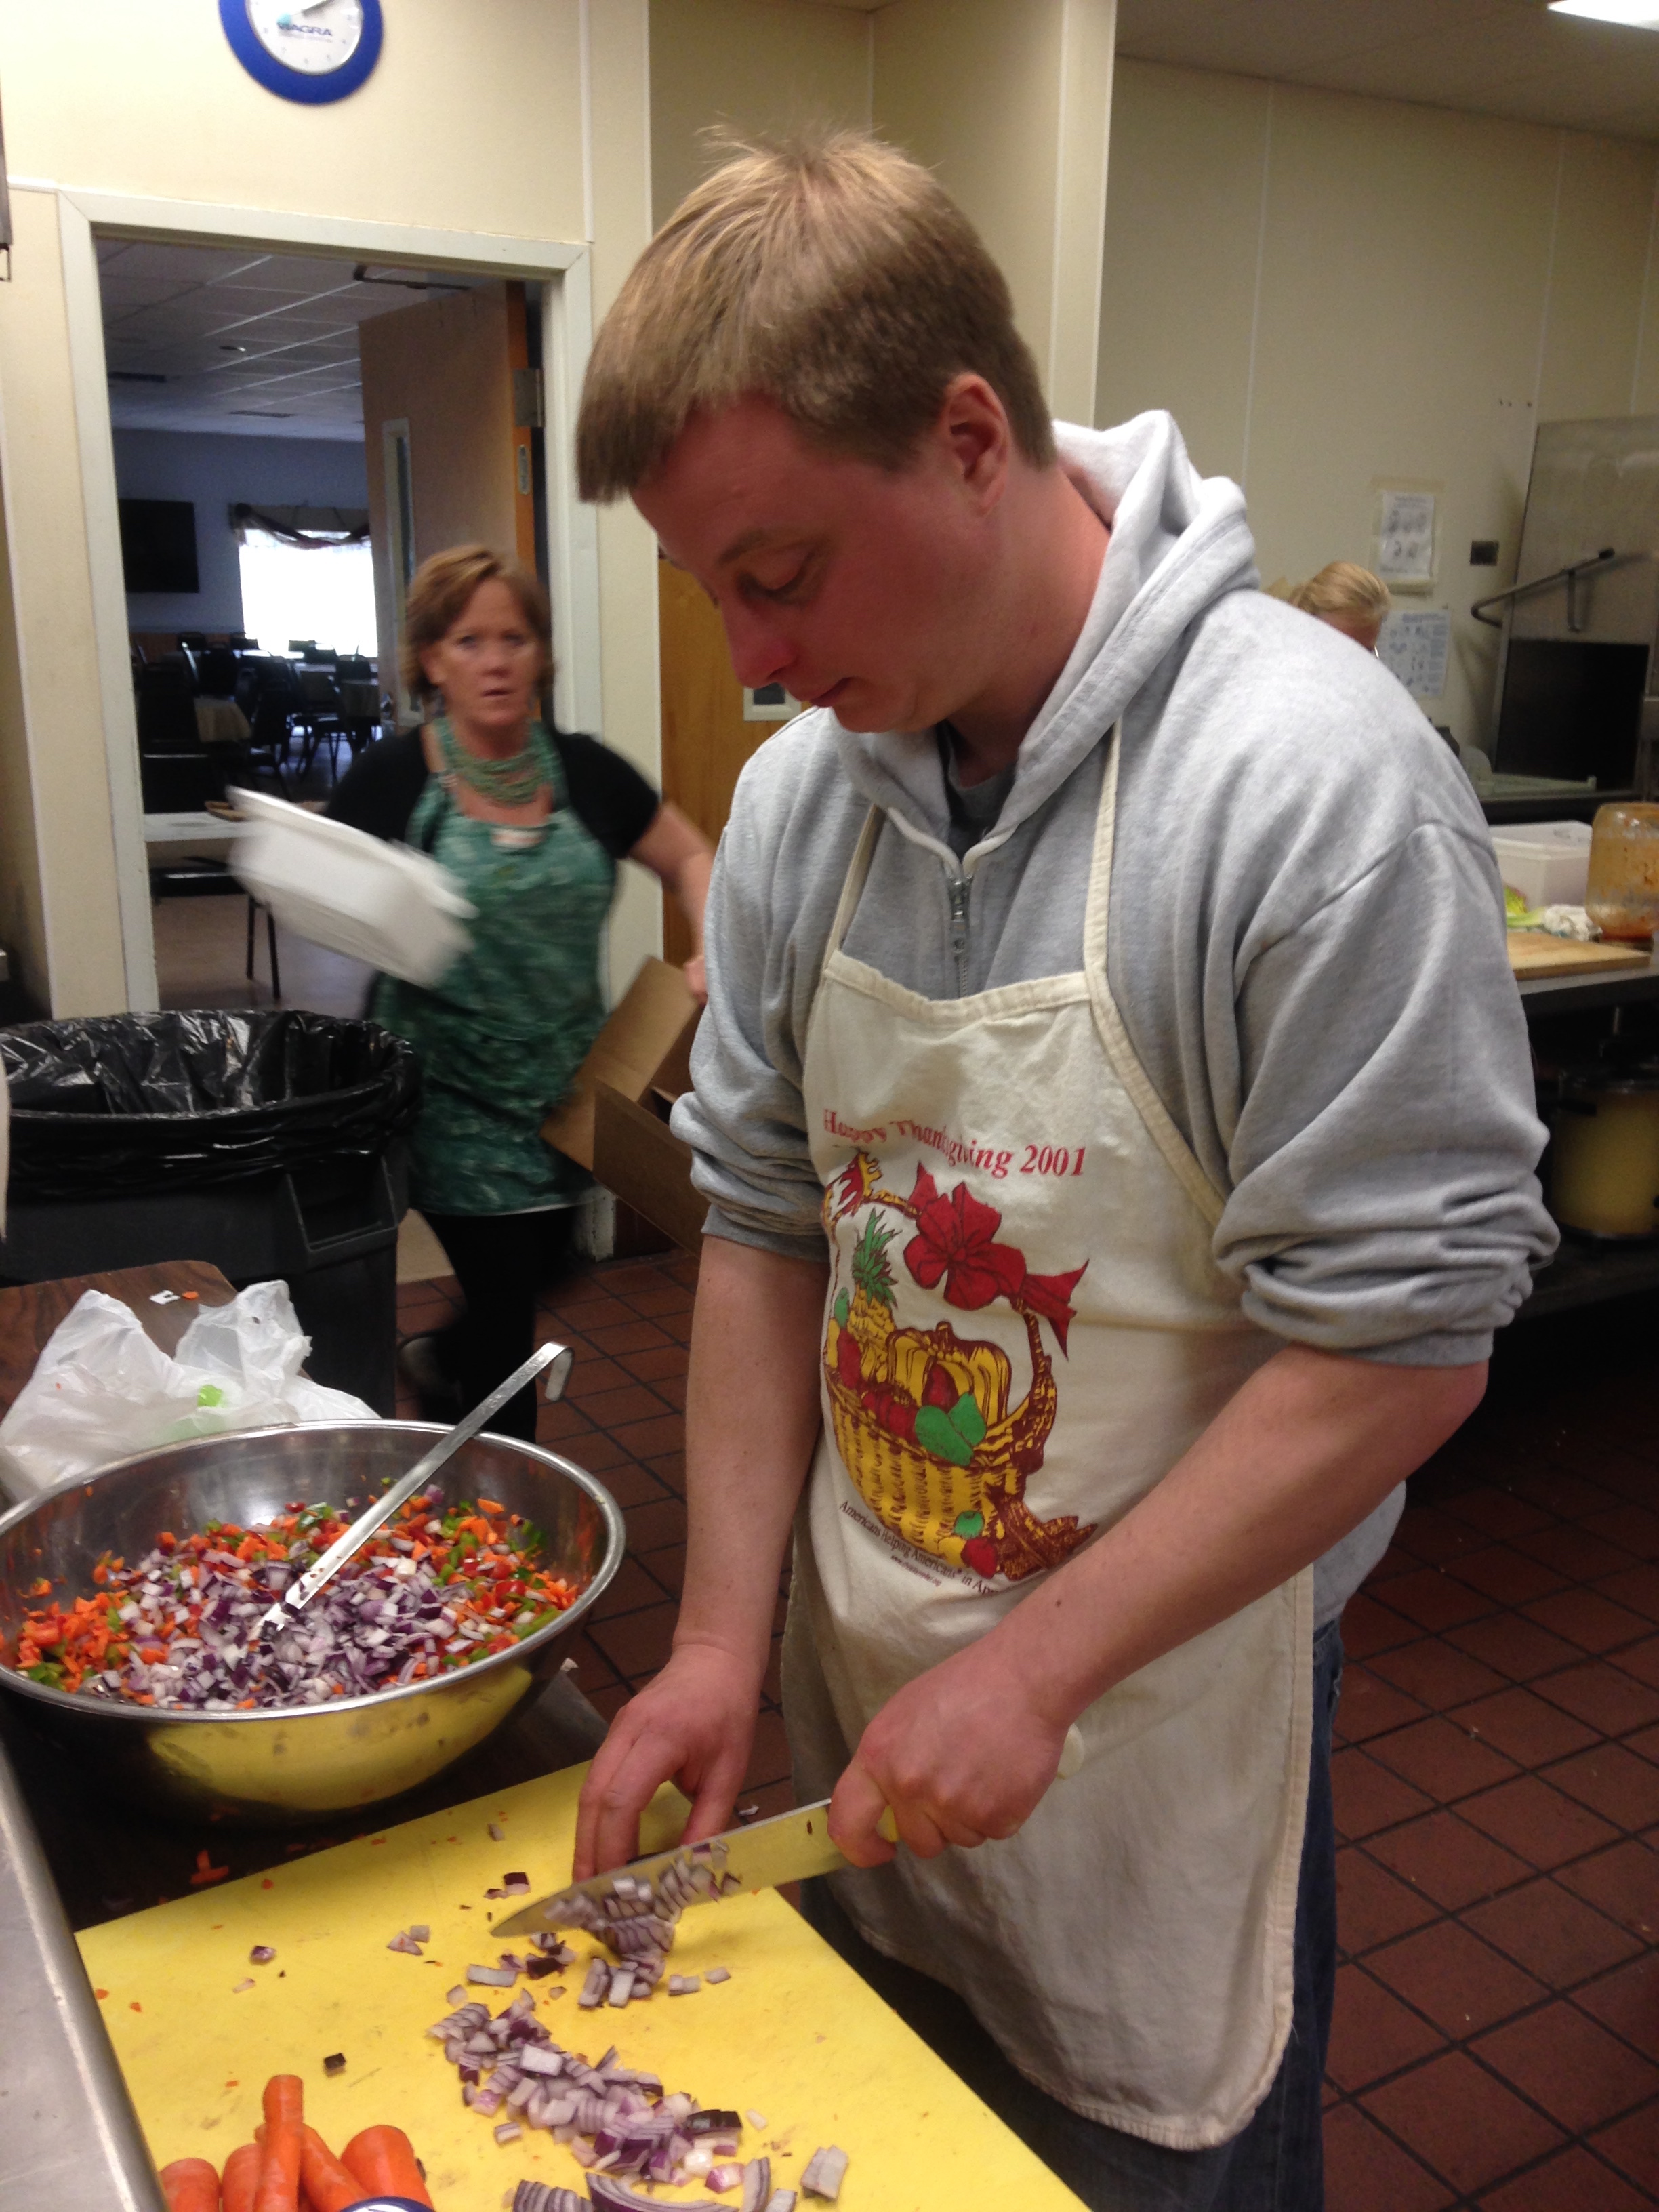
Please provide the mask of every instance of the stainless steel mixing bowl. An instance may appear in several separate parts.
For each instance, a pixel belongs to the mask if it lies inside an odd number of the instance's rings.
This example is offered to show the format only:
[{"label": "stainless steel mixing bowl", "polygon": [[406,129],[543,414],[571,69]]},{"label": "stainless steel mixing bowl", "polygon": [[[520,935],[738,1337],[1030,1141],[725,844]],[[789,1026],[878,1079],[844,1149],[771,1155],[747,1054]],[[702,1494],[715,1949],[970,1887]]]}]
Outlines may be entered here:
[{"label": "stainless steel mixing bowl", "polygon": [[129,1796],[167,1812],[269,1825],[369,1807],[426,1782],[480,1742],[561,1665],[560,1639],[586,1613],[617,1571],[625,1551],[623,1515],[603,1486],[571,1462],[536,1446],[486,1433],[462,1448],[437,1478],[448,1498],[489,1497],[536,1524],[546,1535],[545,1565],[586,1584],[572,1607],[510,1650],[430,1680],[314,1707],[214,1714],[158,1711],[40,1686],[3,1663],[15,1653],[32,1584],[47,1576],[61,1598],[90,1592],[93,1565],[107,1551],[132,1561],[150,1550],[161,1531],[193,1532],[212,1518],[246,1526],[267,1522],[295,1499],[345,1505],[405,1472],[442,1430],[428,1423],[362,1422],[255,1430],[161,1448],[117,1462],[89,1480],[64,1485],[0,1516],[0,1688],[17,1699],[34,1729],[96,1782],[112,1811]]}]

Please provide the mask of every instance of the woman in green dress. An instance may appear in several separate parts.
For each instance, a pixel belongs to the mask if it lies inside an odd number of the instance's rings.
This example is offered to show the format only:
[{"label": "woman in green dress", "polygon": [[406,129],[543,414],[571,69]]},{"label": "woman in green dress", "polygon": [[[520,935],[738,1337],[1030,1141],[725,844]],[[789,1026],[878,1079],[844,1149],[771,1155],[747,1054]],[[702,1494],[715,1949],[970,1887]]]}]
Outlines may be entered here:
[{"label": "woman in green dress", "polygon": [[[621,857],[650,868],[682,905],[697,950],[685,973],[701,997],[702,914],[712,856],[707,840],[618,755],[592,739],[549,729],[538,712],[550,665],[550,612],[539,583],[479,545],[441,553],[422,567],[410,587],[405,616],[404,683],[434,710],[422,728],[378,743],[346,775],[327,811],[334,817],[428,852],[448,869],[477,910],[469,949],[431,988],[380,977],[372,1016],[413,1043],[422,1064],[423,1104],[412,1136],[411,1197],[444,1245],[466,1301],[465,1316],[447,1330],[404,1346],[404,1367],[434,1412],[477,1401],[533,1348],[535,1293],[567,1252],[572,1209],[590,1186],[585,1171],[544,1142],[539,1127],[565,1093],[605,1016],[599,958]],[[494,1424],[504,1432],[534,1437],[535,1393],[526,1389]]]}]

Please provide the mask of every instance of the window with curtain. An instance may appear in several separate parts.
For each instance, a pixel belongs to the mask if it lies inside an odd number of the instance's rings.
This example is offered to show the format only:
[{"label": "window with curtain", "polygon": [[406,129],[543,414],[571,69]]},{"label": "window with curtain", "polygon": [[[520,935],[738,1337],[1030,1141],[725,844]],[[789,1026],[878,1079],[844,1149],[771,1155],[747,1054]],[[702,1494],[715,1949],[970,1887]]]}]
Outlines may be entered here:
[{"label": "window with curtain", "polygon": [[238,535],[244,630],[268,653],[286,653],[290,639],[305,638],[343,654],[375,655],[377,641],[372,556],[366,534],[301,532],[289,527],[261,528],[245,513],[239,519]]}]

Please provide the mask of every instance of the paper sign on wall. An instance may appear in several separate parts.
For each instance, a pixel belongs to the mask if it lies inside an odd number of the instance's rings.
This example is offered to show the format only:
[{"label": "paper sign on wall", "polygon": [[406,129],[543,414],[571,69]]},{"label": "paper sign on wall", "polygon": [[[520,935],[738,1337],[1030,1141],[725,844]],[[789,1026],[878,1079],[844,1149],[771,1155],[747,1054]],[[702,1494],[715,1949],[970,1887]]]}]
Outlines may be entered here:
[{"label": "paper sign on wall", "polygon": [[1436,497],[1431,492],[1384,490],[1380,494],[1376,574],[1390,585],[1419,587],[1431,584],[1433,579]]},{"label": "paper sign on wall", "polygon": [[1389,613],[1382,626],[1377,646],[1378,656],[1413,696],[1421,699],[1440,699],[1445,693],[1449,643],[1449,614],[1447,611],[1395,611]]}]

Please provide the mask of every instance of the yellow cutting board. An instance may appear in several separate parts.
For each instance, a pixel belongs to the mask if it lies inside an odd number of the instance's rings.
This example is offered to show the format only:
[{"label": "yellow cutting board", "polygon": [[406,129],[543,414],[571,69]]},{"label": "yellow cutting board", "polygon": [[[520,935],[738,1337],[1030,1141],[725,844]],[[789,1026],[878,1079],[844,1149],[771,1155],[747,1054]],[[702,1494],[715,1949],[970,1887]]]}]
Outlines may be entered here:
[{"label": "yellow cutting board", "polygon": [[[258,2126],[262,2085],[276,2071],[303,2077],[307,2118],[336,2152],[362,2126],[389,2121],[412,2137],[440,2212],[496,2212],[520,2179],[583,2189],[582,2168],[543,2130],[503,2148],[461,2102],[458,2074],[424,2030],[451,2009],[446,1996],[471,1963],[495,1963],[489,1917],[507,1917],[522,1900],[489,1903],[483,1893],[508,1870],[526,1872],[536,1896],[569,1879],[577,1797],[586,1768],[574,1768],[84,1932],[79,1946],[156,2165],[198,2155],[220,2165]],[[687,1973],[725,1964],[732,1979],[688,1996],[582,2013],[574,2000],[592,1946],[578,1939],[579,1965],[533,1987],[553,2039],[595,2058],[614,2040],[624,2063],[647,2068],[709,2105],[763,2114],[765,2126],[744,2129],[742,2155],[771,2157],[774,2186],[793,2186],[817,2146],[836,2142],[850,2154],[840,2212],[961,2212],[993,2204],[1075,2212],[1079,2202],[775,1892],[692,1910],[684,1919],[672,1966]],[[684,1802],[664,1792],[648,1848],[672,1840]],[[410,1922],[431,1926],[422,1960],[385,1948]],[[653,2192],[661,2204],[711,2203],[699,2184],[694,2191]],[[323,2057],[339,2051],[348,2063],[337,2079],[324,2076]],[[513,1991],[470,1990],[499,2011]],[[257,1968],[248,1952],[270,1944],[276,1958]]]}]

